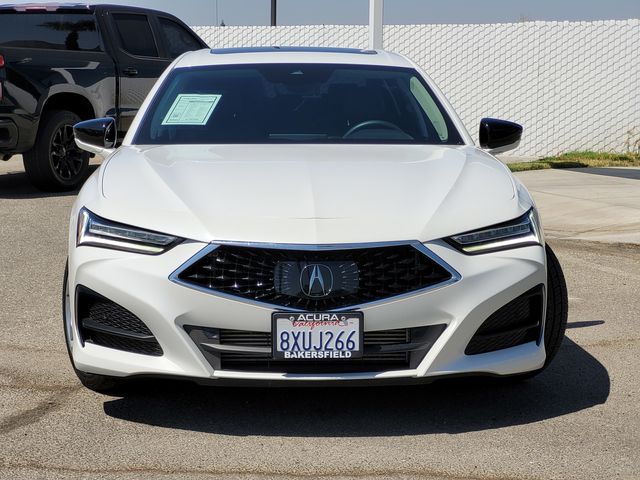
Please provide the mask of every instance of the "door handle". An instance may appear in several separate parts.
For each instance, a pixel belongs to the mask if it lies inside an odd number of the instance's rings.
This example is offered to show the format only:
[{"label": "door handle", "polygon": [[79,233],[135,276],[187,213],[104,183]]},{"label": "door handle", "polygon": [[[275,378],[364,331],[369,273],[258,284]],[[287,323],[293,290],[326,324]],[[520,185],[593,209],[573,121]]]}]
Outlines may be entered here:
[{"label": "door handle", "polygon": [[123,72],[126,76],[133,77],[138,75],[138,70],[132,67],[128,67],[124,69]]}]

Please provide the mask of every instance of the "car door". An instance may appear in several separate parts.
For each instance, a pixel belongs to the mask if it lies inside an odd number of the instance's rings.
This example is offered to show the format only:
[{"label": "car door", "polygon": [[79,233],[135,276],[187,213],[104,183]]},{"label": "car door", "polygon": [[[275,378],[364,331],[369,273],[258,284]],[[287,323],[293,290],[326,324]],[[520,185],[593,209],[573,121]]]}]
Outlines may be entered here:
[{"label": "car door", "polygon": [[166,55],[163,45],[152,27],[153,17],[149,13],[134,11],[121,11],[115,10],[110,13],[113,36],[113,40],[119,45],[115,49],[116,53],[120,86],[119,91],[119,130],[124,131],[128,130],[138,110],[152,87],[171,61]]}]

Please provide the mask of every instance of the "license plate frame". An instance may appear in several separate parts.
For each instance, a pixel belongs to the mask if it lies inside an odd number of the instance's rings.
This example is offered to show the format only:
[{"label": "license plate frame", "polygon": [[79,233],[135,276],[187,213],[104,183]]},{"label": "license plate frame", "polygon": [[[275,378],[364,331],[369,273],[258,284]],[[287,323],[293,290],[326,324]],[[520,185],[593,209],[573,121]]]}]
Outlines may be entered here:
[{"label": "license plate frame", "polygon": [[[360,311],[353,311],[349,312],[273,312],[272,317],[272,359],[289,361],[296,360],[336,361],[358,359],[363,356],[364,344],[364,314]],[[285,328],[279,328],[279,322],[291,322],[292,326],[288,328],[294,328],[294,322],[310,322],[314,322],[313,326],[306,324],[300,326],[299,332],[311,332],[316,329],[316,333],[309,333],[311,348],[307,350],[295,350],[296,354],[287,356],[285,352],[277,347],[281,346],[280,334]],[[357,344],[357,350],[345,350],[325,349],[327,344],[320,335],[321,349],[316,349],[319,332],[352,331],[356,324],[356,339],[351,339]],[[339,325],[335,325],[336,319],[336,315],[339,322],[347,323],[342,330]],[[336,336],[329,341],[335,346]],[[349,334],[341,340],[346,344]],[[300,338],[298,338],[298,347],[300,347]],[[302,354],[298,352],[310,352]]]}]

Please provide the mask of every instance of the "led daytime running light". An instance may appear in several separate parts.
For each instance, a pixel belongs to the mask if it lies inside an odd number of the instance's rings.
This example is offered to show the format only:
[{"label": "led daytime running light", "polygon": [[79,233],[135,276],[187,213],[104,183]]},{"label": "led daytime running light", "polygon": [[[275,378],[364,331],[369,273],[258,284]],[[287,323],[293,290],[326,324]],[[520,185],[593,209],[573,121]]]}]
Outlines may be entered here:
[{"label": "led daytime running light", "polygon": [[464,252],[469,254],[486,253],[492,251],[502,250],[532,245],[542,245],[543,241],[541,229],[538,224],[537,217],[533,208],[524,215],[510,222],[492,227],[452,236],[449,240],[452,244]]},{"label": "led daytime running light", "polygon": [[99,217],[88,210],[83,208],[80,212],[78,222],[78,229],[77,246],[84,245],[121,250],[147,254],[158,254],[167,251],[180,241],[178,237],[132,227],[107,220]]}]

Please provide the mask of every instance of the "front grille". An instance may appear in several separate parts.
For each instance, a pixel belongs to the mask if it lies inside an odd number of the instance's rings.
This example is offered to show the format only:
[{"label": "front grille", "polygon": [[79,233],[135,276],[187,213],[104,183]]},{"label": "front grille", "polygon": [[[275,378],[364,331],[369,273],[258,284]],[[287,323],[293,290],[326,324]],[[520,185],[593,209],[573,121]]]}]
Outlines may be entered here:
[{"label": "front grille", "polygon": [[77,316],[80,336],[82,341],[110,348],[147,355],[161,356],[163,351],[152,333],[144,323],[130,311],[85,287],[79,286],[77,290]]},{"label": "front grille", "polygon": [[539,285],[505,305],[495,312],[482,324],[465,349],[465,354],[471,355],[495,351],[539,340],[542,322],[543,302],[543,286]]},{"label": "front grille", "polygon": [[363,336],[364,349],[362,358],[343,360],[273,360],[271,351],[272,341],[271,332],[261,332],[221,329],[185,325],[185,329],[200,349],[203,354],[215,369],[258,372],[303,373],[309,374],[318,373],[337,373],[376,372],[416,368],[445,328],[445,324],[425,327],[364,332]]},{"label": "front grille", "polygon": [[413,246],[407,245],[319,251],[264,248],[222,245],[206,254],[178,274],[179,281],[193,286],[242,298],[304,311],[324,311],[372,302],[423,289],[450,280],[453,276],[448,270]]}]

